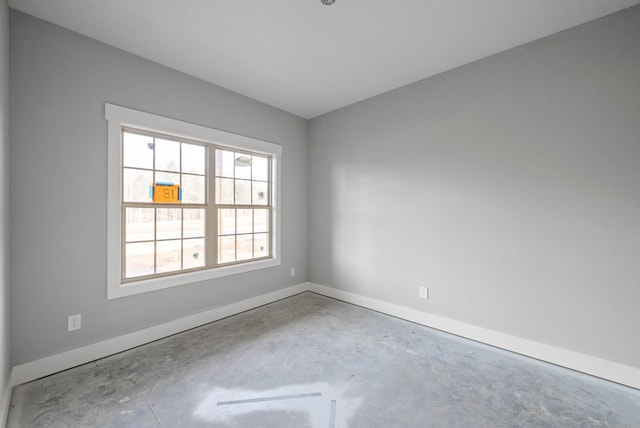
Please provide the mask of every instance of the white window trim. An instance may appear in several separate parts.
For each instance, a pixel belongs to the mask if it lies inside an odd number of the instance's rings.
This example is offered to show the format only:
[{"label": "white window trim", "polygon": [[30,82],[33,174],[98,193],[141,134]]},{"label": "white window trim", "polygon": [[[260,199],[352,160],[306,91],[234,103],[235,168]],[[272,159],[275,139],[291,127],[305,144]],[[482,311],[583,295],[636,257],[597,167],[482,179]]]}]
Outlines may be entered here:
[{"label": "white window trim", "polygon": [[[107,258],[107,298],[112,299],[237,274],[280,265],[281,221],[280,204],[281,186],[281,166],[282,146],[276,144],[190,123],[111,104],[105,102],[105,117],[108,122],[108,167]],[[123,126],[154,132],[163,133],[179,137],[225,146],[230,148],[243,149],[272,156],[272,210],[273,214],[272,231],[272,258],[268,259],[178,274],[169,276],[130,282],[121,284],[121,179],[122,157],[121,130]]]}]

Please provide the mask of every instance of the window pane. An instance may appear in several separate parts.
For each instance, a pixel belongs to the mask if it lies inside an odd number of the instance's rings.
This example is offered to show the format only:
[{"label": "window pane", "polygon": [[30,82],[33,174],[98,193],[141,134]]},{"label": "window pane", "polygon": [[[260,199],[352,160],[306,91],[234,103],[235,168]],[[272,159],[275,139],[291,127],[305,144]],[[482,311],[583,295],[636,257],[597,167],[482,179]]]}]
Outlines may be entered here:
[{"label": "window pane", "polygon": [[[175,274],[187,270],[209,268],[271,256],[272,236],[271,223],[273,189],[271,181],[272,155],[252,152],[248,149],[219,146],[205,142],[186,140],[176,135],[165,135],[122,127],[120,131],[122,156],[119,168],[122,180],[121,229],[114,232],[122,234],[122,259],[120,275],[124,278],[140,279]],[[155,203],[151,191],[156,184],[176,185],[180,187],[180,203]],[[254,145],[260,150],[269,150],[270,145]],[[175,190],[161,187],[162,193]],[[158,201],[176,199],[159,197]]]},{"label": "window pane", "polygon": [[249,234],[250,235],[241,235],[237,236],[237,260],[244,260],[253,258],[253,235]]},{"label": "window pane", "polygon": [[252,161],[252,157],[248,155],[237,153],[236,152],[234,156],[235,174],[235,178],[247,179],[251,179],[251,174],[252,166],[251,168]]},{"label": "window pane", "polygon": [[163,208],[158,208],[156,214],[156,226],[157,230],[156,235],[156,239],[177,239],[181,238],[182,233],[181,229],[182,225],[181,219],[182,215],[181,209]]},{"label": "window pane", "polygon": [[183,195],[182,203],[205,203],[205,176],[189,175],[182,175],[182,197]]},{"label": "window pane", "polygon": [[237,212],[237,234],[244,233],[253,233],[253,209],[238,209]]},{"label": "window pane", "polygon": [[175,141],[165,140],[156,138],[155,145],[155,169],[157,170],[180,171],[180,143]]},{"label": "window pane", "polygon": [[126,242],[143,241],[149,241],[154,239],[154,208],[126,208],[126,224],[125,228],[126,234]]},{"label": "window pane", "polygon": [[251,182],[247,180],[235,180],[235,204],[244,204],[251,205]]},{"label": "window pane", "polygon": [[226,177],[233,178],[234,170],[234,153],[230,151],[222,150],[216,150],[216,176]]},{"label": "window pane", "polygon": [[254,181],[252,184],[252,189],[253,205],[267,205],[269,196],[268,193],[268,183],[264,182],[258,182]]},{"label": "window pane", "polygon": [[253,156],[252,161],[252,179],[262,181],[268,181],[268,158],[256,156]]},{"label": "window pane", "polygon": [[269,211],[266,209],[254,209],[254,232],[269,232]]},{"label": "window pane", "polygon": [[218,262],[223,263],[235,261],[235,236],[222,236],[218,238]]},{"label": "window pane", "polygon": [[174,241],[160,241],[156,243],[156,262],[157,266],[156,269],[158,273],[179,270],[181,269],[181,240],[176,240]]},{"label": "window pane", "polygon": [[154,274],[154,242],[146,242],[144,243],[140,243],[126,244],[125,253],[125,257],[126,271],[125,276],[128,278]]},{"label": "window pane", "polygon": [[219,235],[230,235],[236,233],[235,226],[235,214],[236,209],[218,209],[218,225],[219,223],[218,232]]},{"label": "window pane", "polygon": [[123,202],[151,202],[149,191],[153,181],[153,174],[151,171],[147,171],[136,169],[125,168],[123,171]]},{"label": "window pane", "polygon": [[134,167],[152,169],[153,167],[153,138],[149,136],[146,136],[124,132],[123,135],[123,166],[128,167]]},{"label": "window pane", "polygon": [[198,174],[205,175],[205,148],[206,147],[192,144],[182,143],[182,172]]},{"label": "window pane", "polygon": [[221,204],[234,204],[234,179],[216,178],[216,203]]},{"label": "window pane", "polygon": [[263,234],[254,234],[254,258],[265,257],[269,256],[269,235],[265,233]]},{"label": "window pane", "polygon": [[180,178],[180,174],[177,173],[161,172],[156,171],[155,176],[155,182],[158,183],[176,184],[180,185],[181,183]]},{"label": "window pane", "polygon": [[205,239],[188,239],[183,241],[184,248],[183,251],[183,261],[184,269],[188,269],[192,268],[203,267],[205,264]]},{"label": "window pane", "polygon": [[206,211],[203,209],[183,209],[183,236],[186,238],[205,237],[205,221]]}]

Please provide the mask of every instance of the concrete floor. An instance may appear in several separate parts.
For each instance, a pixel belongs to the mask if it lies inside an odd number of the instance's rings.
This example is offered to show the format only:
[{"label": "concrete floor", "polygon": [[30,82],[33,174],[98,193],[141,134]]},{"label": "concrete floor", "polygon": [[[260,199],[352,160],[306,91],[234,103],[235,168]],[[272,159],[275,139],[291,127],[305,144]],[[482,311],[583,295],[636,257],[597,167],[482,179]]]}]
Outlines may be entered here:
[{"label": "concrete floor", "polygon": [[463,339],[311,293],[306,293],[14,388],[8,427],[296,427],[640,427],[640,395],[639,391]]}]

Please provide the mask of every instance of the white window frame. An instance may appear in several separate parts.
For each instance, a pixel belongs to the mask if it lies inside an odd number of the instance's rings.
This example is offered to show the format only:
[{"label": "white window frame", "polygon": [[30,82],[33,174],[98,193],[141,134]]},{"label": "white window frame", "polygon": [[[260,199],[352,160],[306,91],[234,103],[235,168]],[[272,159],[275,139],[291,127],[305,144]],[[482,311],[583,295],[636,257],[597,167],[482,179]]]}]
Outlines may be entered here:
[{"label": "white window frame", "polygon": [[[282,146],[276,144],[186,122],[107,103],[105,103],[105,117],[108,123],[108,183],[107,252],[107,298],[111,299],[233,275],[281,265],[280,251],[281,235],[280,195]],[[245,150],[272,156],[272,175],[271,179],[272,193],[272,258],[246,262],[160,277],[122,283],[121,266],[122,236],[121,230],[122,148],[122,127],[129,127],[151,132],[160,133],[240,150]]]}]

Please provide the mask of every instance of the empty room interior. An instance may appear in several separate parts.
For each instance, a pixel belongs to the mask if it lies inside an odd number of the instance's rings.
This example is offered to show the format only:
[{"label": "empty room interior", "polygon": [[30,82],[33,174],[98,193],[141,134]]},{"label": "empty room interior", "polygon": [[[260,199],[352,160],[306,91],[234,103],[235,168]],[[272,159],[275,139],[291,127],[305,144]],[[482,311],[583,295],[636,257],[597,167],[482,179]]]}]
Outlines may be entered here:
[{"label": "empty room interior", "polygon": [[0,5],[0,346],[0,426],[20,427],[640,427],[640,0],[406,0],[142,1],[112,0],[7,0]]}]

